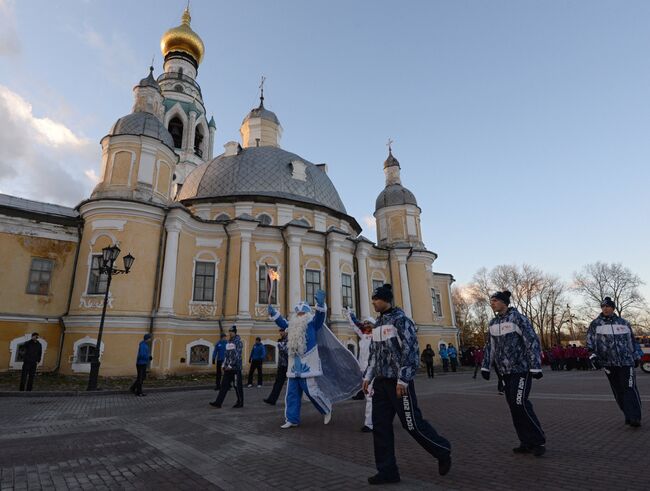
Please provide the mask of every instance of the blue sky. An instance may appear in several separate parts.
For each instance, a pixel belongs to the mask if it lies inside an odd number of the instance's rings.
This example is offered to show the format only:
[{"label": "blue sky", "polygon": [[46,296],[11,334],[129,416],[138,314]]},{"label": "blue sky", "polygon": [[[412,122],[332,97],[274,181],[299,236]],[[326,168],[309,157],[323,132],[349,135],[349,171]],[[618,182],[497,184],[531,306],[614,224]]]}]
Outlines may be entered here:
[{"label": "blue sky", "polygon": [[[279,116],[284,128],[282,146],[316,163],[325,162],[348,210],[365,227],[364,235],[375,238],[367,223],[384,183],[382,168],[388,137],[394,138],[394,152],[402,165],[402,183],[414,192],[421,207],[424,238],[428,247],[439,254],[435,269],[452,273],[464,284],[480,266],[526,262],[568,279],[581,265],[599,260],[624,262],[650,284],[650,262],[646,258],[650,236],[650,197],[650,1],[413,1],[407,2],[330,0],[316,3],[297,0],[220,2],[192,0],[192,25],[207,46],[198,77],[207,107],[217,120],[216,155],[226,141],[237,139],[240,121],[256,101],[260,75],[267,76],[266,105]],[[0,1],[0,113],[0,192],[71,204],[89,193],[99,166],[99,141],[116,119],[131,111],[133,85],[145,75],[153,55],[157,75],[161,72],[160,35],[179,21],[184,1]]]}]

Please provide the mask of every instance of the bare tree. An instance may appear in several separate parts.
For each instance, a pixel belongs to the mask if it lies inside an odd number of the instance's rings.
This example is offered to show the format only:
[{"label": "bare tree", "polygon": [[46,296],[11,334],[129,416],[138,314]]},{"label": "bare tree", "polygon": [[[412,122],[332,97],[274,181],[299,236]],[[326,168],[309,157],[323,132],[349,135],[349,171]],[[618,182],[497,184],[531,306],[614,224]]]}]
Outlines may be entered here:
[{"label": "bare tree", "polygon": [[639,276],[620,263],[607,263],[597,262],[584,266],[582,270],[574,274],[574,289],[584,298],[586,303],[590,305],[599,305],[606,296],[611,297],[616,305],[616,312],[621,317],[626,313],[636,313],[645,306],[645,300],[639,289],[644,283]]}]

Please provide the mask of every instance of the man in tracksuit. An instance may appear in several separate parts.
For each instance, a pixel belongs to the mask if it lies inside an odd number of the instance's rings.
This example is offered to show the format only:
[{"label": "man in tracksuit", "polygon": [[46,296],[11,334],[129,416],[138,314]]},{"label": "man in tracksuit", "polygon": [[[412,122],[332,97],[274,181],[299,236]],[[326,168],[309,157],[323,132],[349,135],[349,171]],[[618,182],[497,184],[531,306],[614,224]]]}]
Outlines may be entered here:
[{"label": "man in tracksuit", "polygon": [[215,347],[213,352],[212,363],[216,365],[216,381],[215,390],[219,390],[221,385],[222,373],[222,368],[223,362],[225,358],[226,346],[228,342],[226,338],[226,334],[220,334],[220,340]]},{"label": "man in tracksuit", "polygon": [[253,387],[253,380],[254,372],[257,371],[258,375],[257,388],[262,387],[263,379],[263,375],[262,368],[264,360],[266,356],[266,348],[262,343],[260,337],[257,337],[250,354],[249,361],[248,388]]},{"label": "man in tracksuit", "polygon": [[21,378],[19,390],[22,391],[32,391],[33,383],[35,376],[37,367],[41,360],[42,356],[42,344],[38,341],[39,335],[36,331],[31,335],[31,339],[23,344],[23,362],[21,374]]},{"label": "man in tracksuit", "polygon": [[137,374],[136,379],[129,389],[137,396],[143,396],[145,395],[142,390],[144,379],[145,381],[147,367],[151,359],[149,341],[152,335],[148,333],[144,335],[143,339],[139,344],[136,360],[136,368]]},{"label": "man in tracksuit", "polygon": [[490,380],[490,367],[494,366],[504,379],[506,399],[509,405],[513,422],[521,444],[512,451],[518,454],[530,453],[540,458],[545,452],[545,435],[528,399],[532,383],[532,378],[539,379],[543,376],[541,368],[541,349],[539,339],[528,319],[513,307],[509,307],[511,294],[508,290],[491,295],[490,304],[496,315],[491,321],[489,327],[490,337],[485,347],[483,364],[481,371],[484,380]]},{"label": "man in tracksuit", "polygon": [[277,342],[278,358],[278,362],[276,378],[271,392],[267,398],[263,400],[266,404],[275,405],[287,378],[288,358],[287,333],[286,330],[280,329],[280,337]]},{"label": "man in tracksuit", "polygon": [[393,294],[391,285],[386,284],[377,288],[373,293],[372,299],[375,310],[379,315],[373,333],[368,366],[364,375],[363,389],[366,394],[372,381],[373,386],[372,411],[374,450],[377,474],[367,479],[371,485],[399,482],[400,478],[395,456],[394,445],[393,421],[396,414],[407,431],[424,449],[438,460],[439,475],[446,475],[451,467],[451,445],[445,438],[438,434],[429,422],[424,419],[418,406],[414,385],[414,378],[419,365],[419,347],[414,324],[401,309],[393,307]]},{"label": "man in tracksuit", "polygon": [[226,346],[226,352],[223,364],[223,369],[224,373],[217,399],[209,404],[214,407],[221,408],[226,395],[234,381],[235,392],[237,397],[236,403],[232,408],[242,408],[244,400],[243,396],[242,377],[242,359],[243,343],[237,333],[237,327],[233,325],[229,330],[229,340]]},{"label": "man in tracksuit", "polygon": [[641,402],[636,383],[635,370],[642,355],[641,349],[635,338],[629,322],[614,313],[616,306],[610,297],[606,297],[601,304],[602,312],[590,325],[587,332],[587,348],[590,353],[590,360],[596,369],[604,368],[606,374],[618,405],[625,415],[625,424],[635,427],[641,426]]}]

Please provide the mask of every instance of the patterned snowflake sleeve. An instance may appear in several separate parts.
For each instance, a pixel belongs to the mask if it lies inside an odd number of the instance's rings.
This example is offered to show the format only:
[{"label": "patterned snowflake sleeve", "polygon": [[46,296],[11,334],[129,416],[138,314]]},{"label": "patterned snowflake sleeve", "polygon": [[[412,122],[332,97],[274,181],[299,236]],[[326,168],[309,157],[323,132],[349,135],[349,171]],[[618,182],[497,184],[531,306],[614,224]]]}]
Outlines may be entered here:
[{"label": "patterned snowflake sleeve", "polygon": [[368,364],[363,377],[365,380],[370,381],[374,378],[374,374],[376,359],[376,354],[375,343],[371,342],[369,349],[369,353]]},{"label": "patterned snowflake sleeve", "polygon": [[520,315],[517,322],[521,330],[529,363],[529,369],[532,371],[541,371],[541,348],[539,339],[530,322],[525,316]]},{"label": "patterned snowflake sleeve", "polygon": [[414,324],[411,320],[404,316],[396,320],[395,325],[402,343],[402,350],[400,367],[398,375],[398,382],[402,385],[408,385],[414,378],[419,365],[418,356],[418,342]]},{"label": "patterned snowflake sleeve", "polygon": [[587,331],[586,338],[586,347],[590,353],[596,353],[597,349],[596,334],[596,322],[592,321]]}]

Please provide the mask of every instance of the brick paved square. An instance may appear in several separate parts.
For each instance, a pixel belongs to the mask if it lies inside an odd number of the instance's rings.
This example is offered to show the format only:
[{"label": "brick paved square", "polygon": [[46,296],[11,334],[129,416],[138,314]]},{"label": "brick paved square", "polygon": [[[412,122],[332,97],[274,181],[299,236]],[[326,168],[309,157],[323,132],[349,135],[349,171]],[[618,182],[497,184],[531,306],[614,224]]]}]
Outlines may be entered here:
[{"label": "brick paved square", "polygon": [[[372,435],[360,433],[364,402],[348,401],[335,406],[332,423],[325,427],[319,414],[308,404],[304,405],[302,427],[282,431],[283,406],[269,407],[260,401],[271,387],[247,389],[245,409],[212,409],[207,403],[214,398],[214,391],[151,393],[144,399],[123,395],[71,398],[0,398],[0,489],[277,489],[367,489],[366,478],[374,472]],[[453,443],[453,465],[450,475],[438,477],[436,464],[395,422],[397,455],[403,480],[400,489],[647,489],[650,485],[644,471],[650,464],[647,454],[648,428],[633,429],[625,426],[602,372],[547,372],[543,380],[534,382],[531,399],[548,437],[548,453],[542,458],[512,455],[511,448],[518,444],[505,401],[496,391],[496,383],[473,379],[466,373],[417,379],[416,388],[424,416]],[[638,379],[643,402],[650,402],[650,376],[639,372]]]}]

